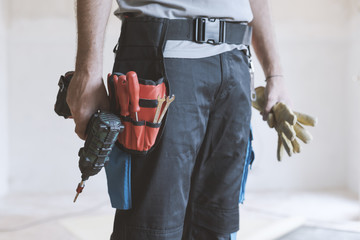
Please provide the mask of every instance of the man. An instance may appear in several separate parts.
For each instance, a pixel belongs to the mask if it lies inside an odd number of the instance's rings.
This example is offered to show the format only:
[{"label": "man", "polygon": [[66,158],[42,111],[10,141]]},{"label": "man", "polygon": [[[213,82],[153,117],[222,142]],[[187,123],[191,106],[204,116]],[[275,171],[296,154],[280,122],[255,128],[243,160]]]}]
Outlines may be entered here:
[{"label": "man", "polygon": [[[136,239],[180,239],[187,240],[234,239],[239,225],[238,200],[247,142],[248,141],[251,110],[250,94],[251,84],[249,69],[248,48],[251,30],[247,22],[253,27],[252,44],[259,59],[266,77],[266,96],[267,102],[263,116],[265,120],[275,102],[289,102],[285,91],[283,75],[275,43],[270,14],[268,0],[233,0],[219,1],[211,0],[143,1],[117,0],[120,7],[118,13],[123,21],[122,31],[113,71],[125,73],[134,69],[140,77],[156,80],[162,77],[167,82],[169,89],[176,97],[169,110],[163,133],[156,148],[144,157],[132,156],[132,168],[131,173],[132,209],[127,211],[117,210],[115,220],[112,240]],[[68,90],[67,100],[76,124],[75,131],[82,140],[86,138],[85,129],[91,115],[98,109],[109,110],[109,102],[102,78],[102,59],[105,30],[111,7],[111,0],[77,0],[78,46],[75,74]],[[197,31],[205,31],[205,40],[202,34]]]}]

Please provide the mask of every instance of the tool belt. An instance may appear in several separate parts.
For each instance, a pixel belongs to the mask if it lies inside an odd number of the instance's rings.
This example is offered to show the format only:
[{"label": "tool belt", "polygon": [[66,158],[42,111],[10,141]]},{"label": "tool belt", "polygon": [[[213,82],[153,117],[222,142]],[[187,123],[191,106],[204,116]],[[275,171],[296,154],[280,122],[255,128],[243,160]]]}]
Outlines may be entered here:
[{"label": "tool belt", "polygon": [[251,41],[251,36],[252,28],[246,24],[248,22],[241,22],[225,21],[224,19],[199,17],[194,19],[173,19],[169,20],[169,24],[167,34],[167,40],[184,40],[193,41],[199,43],[221,44],[221,43],[250,45]]},{"label": "tool belt", "polygon": [[[165,83],[163,78],[159,79],[156,81],[138,78],[135,72],[130,72],[126,75],[119,73],[108,74],[108,83],[111,102],[114,103],[112,107],[114,112],[118,113],[125,128],[125,130],[119,134],[118,142],[122,149],[128,152],[138,154],[145,154],[154,146],[163,119],[170,103],[174,98],[166,97],[167,93]],[[137,99],[133,99],[132,94],[133,87],[131,81],[134,81],[138,86]],[[134,101],[138,102],[138,110],[134,109]]]},{"label": "tool belt", "polygon": [[[185,40],[200,43],[219,44],[223,43],[234,44],[241,44],[249,46],[251,43],[252,29],[247,22],[231,21],[226,21],[225,19],[217,18],[212,18],[202,17],[182,19],[169,19],[149,17],[148,16],[142,17],[131,17],[131,13],[124,16],[124,22],[154,22],[160,22],[166,27],[165,40]],[[139,30],[138,34],[141,34]]]}]

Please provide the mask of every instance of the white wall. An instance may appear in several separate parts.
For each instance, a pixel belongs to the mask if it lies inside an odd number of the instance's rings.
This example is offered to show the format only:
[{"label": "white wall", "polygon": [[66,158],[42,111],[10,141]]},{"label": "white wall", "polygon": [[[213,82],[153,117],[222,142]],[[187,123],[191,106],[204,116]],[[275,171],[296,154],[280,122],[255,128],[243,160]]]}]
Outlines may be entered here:
[{"label": "white wall", "polygon": [[8,88],[7,69],[7,28],[8,30],[6,13],[7,7],[5,0],[0,0],[0,110],[1,108],[0,115],[0,167],[0,196],[5,194],[8,190],[8,178],[9,174],[8,161],[8,116],[8,101],[7,92]]},{"label": "white wall", "polygon": [[[274,19],[289,89],[296,109],[319,117],[319,126],[310,130],[314,136],[314,141],[309,145],[303,145],[303,152],[280,163],[276,162],[276,135],[260,118],[258,113],[254,111],[253,124],[255,141],[256,159],[248,181],[248,190],[303,190],[350,187],[354,189],[358,188],[354,183],[359,173],[354,170],[354,166],[358,166],[356,157],[349,154],[349,142],[355,154],[359,142],[355,133],[349,134],[356,127],[357,122],[347,106],[349,91],[353,97],[358,96],[358,92],[346,69],[357,56],[352,50],[357,42],[350,38],[350,24],[353,20],[354,10],[351,0],[320,0],[316,1],[304,0],[289,1],[285,0],[273,0]],[[74,68],[76,33],[75,21],[72,1],[38,0],[33,1],[13,0],[9,2],[8,65],[8,89],[10,144],[10,191],[15,192],[46,192],[73,191],[80,178],[77,153],[82,144],[73,131],[74,125],[71,120],[65,120],[55,115],[53,111],[59,75]],[[104,76],[110,71],[113,59],[112,49],[117,40],[120,27],[119,21],[113,16],[109,24],[105,48],[105,59]],[[85,191],[106,191],[104,174],[91,179]],[[262,75],[258,66],[256,85],[264,84]],[[354,99],[353,108],[358,106]],[[351,123],[353,128],[347,128]]]},{"label": "white wall", "polygon": [[348,145],[347,143],[348,150],[347,157],[349,161],[348,169],[348,185],[351,190],[358,193],[360,198],[360,149],[359,145],[360,141],[359,127],[360,119],[360,48],[360,0],[352,0],[352,10],[350,26],[350,36],[351,46],[349,50],[350,59],[349,60],[347,69],[348,73],[348,95],[347,110],[348,122],[349,122],[347,131],[348,137]]},{"label": "white wall", "polygon": [[[74,69],[76,46],[76,31],[73,1],[38,0],[32,1],[13,0],[9,2],[10,11],[9,52],[9,86],[10,120],[11,186],[11,192],[46,192],[73,191],[80,179],[80,172],[78,168],[78,158],[77,153],[83,142],[78,139],[74,132],[74,124],[72,120],[66,120],[56,115],[53,109],[58,89],[57,83],[61,74]],[[121,27],[117,26],[112,32],[115,37],[108,36],[106,44],[106,63],[105,72],[112,71],[108,63],[113,60],[112,49],[116,42]],[[104,175],[95,177],[88,184],[87,191],[106,188]]]},{"label": "white wall", "polygon": [[[350,40],[350,25],[353,13],[351,1],[323,0],[313,1],[309,0],[295,1],[273,0],[273,12],[281,55],[289,90],[293,101],[294,109],[317,116],[320,124],[315,128],[308,128],[315,138],[309,145],[302,144],[303,148],[302,153],[286,159],[281,163],[276,162],[276,134],[263,123],[255,110],[253,121],[255,136],[256,160],[249,181],[249,190],[269,189],[298,190],[310,190],[348,187],[347,175],[350,168],[348,160],[348,144],[353,141],[353,146],[359,144],[359,140],[349,138],[347,128],[352,113],[347,111],[348,101],[348,85],[351,81],[347,72],[347,66],[352,60],[349,54],[355,43]],[[264,85],[262,75],[257,74],[258,84]],[[353,94],[360,94],[353,88]],[[358,103],[354,103],[353,107],[358,107]]]}]

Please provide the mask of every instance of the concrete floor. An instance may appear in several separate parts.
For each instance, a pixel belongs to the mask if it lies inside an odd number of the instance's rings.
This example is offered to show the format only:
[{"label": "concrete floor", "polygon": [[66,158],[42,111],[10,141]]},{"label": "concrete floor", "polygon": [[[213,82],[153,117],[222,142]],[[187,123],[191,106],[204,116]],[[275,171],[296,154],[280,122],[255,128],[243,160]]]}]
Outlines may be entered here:
[{"label": "concrete floor", "polygon": [[[83,194],[76,204],[72,203],[73,193],[65,193],[54,195],[10,195],[0,199],[0,240],[65,240],[108,240],[111,233],[114,210],[110,206],[107,195]],[[324,227],[333,229],[360,232],[360,204],[356,197],[346,192],[336,191],[329,191],[325,192],[247,192],[245,204],[241,206],[241,217],[240,226],[241,230],[238,235],[238,239],[244,240],[259,240],[276,239],[293,230],[303,225]]]}]

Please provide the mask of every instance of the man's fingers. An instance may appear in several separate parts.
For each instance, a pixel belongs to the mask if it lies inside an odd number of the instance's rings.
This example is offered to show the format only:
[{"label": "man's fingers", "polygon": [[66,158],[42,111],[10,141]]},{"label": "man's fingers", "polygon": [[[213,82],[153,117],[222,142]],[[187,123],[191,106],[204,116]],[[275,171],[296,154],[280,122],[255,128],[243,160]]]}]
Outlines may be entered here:
[{"label": "man's fingers", "polygon": [[106,96],[101,102],[99,108],[99,109],[105,111],[103,110],[108,111],[110,110],[110,102],[108,97]]},{"label": "man's fingers", "polygon": [[87,129],[82,126],[84,125],[79,125],[77,124],[75,128],[75,133],[78,135],[80,139],[85,140],[86,138],[86,133],[85,135],[86,130]]},{"label": "man's fingers", "polygon": [[270,112],[272,108],[276,103],[276,100],[275,99],[269,98],[266,103],[263,113],[263,120],[267,120],[268,116],[268,115]]},{"label": "man's fingers", "polygon": [[296,115],[295,115],[289,107],[285,104],[281,102],[277,102],[273,107],[272,110],[274,113],[276,120],[280,122],[287,122],[291,125],[293,125],[296,123],[297,119]]},{"label": "man's fingers", "polygon": [[82,117],[81,118],[77,117],[74,118],[75,124],[76,124],[75,129],[76,134],[83,140],[85,140],[87,135],[86,133],[87,127],[87,125],[91,117],[91,115],[82,115]]}]

